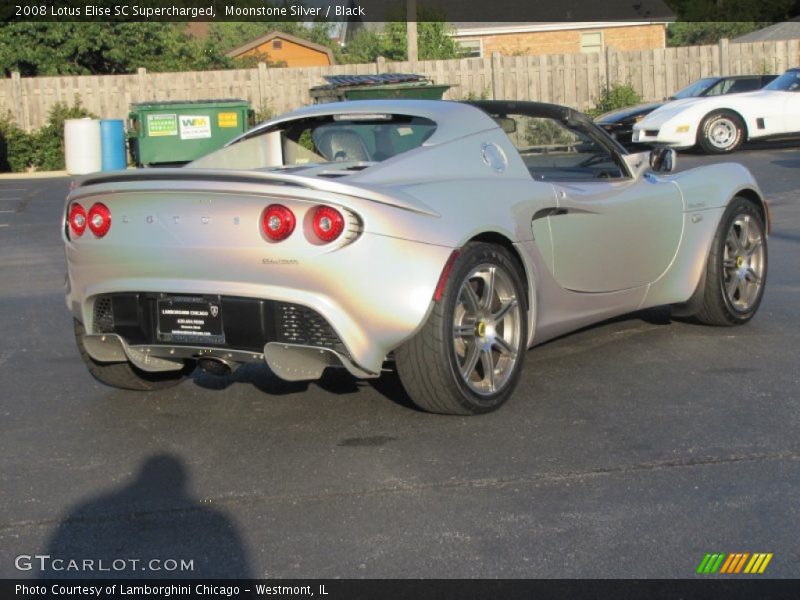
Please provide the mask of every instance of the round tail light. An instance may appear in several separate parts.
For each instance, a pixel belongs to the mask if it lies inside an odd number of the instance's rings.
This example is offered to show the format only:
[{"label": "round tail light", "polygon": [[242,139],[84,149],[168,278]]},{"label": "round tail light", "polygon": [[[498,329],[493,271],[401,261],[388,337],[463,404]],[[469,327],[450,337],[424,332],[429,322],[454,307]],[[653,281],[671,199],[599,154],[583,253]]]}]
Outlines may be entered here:
[{"label": "round tail light", "polygon": [[340,212],[333,208],[325,206],[320,206],[315,209],[312,220],[313,229],[317,237],[322,241],[326,243],[330,242],[338,238],[344,230],[345,223],[344,218]]},{"label": "round tail light", "polygon": [[87,223],[87,216],[83,207],[77,203],[71,205],[68,216],[68,222],[70,230],[74,237],[80,237],[86,229]]},{"label": "round tail light", "polygon": [[88,227],[96,237],[101,238],[107,234],[111,226],[111,214],[109,209],[102,203],[95,203],[90,209],[88,215]]},{"label": "round tail light", "polygon": [[283,205],[274,204],[267,207],[262,216],[261,224],[264,235],[269,239],[273,241],[280,241],[285,239],[290,236],[295,227],[296,220],[292,211]]}]

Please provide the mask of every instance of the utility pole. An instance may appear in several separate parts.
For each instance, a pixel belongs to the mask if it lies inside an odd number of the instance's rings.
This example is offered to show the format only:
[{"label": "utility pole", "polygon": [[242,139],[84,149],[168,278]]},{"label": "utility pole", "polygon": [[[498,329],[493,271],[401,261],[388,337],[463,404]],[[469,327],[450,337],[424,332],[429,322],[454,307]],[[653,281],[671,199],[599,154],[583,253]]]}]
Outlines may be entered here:
[{"label": "utility pole", "polygon": [[412,62],[418,61],[417,21],[416,0],[407,0],[407,59]]}]

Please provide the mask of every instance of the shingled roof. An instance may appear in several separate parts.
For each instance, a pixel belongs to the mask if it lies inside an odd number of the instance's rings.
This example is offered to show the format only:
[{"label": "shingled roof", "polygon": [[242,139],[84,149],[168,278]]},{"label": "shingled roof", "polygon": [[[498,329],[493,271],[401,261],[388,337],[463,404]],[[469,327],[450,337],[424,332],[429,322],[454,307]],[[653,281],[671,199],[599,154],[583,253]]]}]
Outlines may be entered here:
[{"label": "shingled roof", "polygon": [[800,16],[791,20],[778,23],[749,33],[738,37],[731,40],[732,43],[747,43],[784,40],[796,39],[800,39]]}]

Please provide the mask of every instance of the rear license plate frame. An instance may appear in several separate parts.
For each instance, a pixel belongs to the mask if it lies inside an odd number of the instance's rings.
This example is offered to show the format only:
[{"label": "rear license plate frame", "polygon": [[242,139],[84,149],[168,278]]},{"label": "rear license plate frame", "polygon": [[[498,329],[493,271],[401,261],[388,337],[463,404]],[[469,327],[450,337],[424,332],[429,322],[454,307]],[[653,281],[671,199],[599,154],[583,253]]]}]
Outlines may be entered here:
[{"label": "rear license plate frame", "polygon": [[157,300],[156,305],[156,326],[158,342],[202,345],[225,345],[225,339],[222,305],[220,295],[169,295]]}]

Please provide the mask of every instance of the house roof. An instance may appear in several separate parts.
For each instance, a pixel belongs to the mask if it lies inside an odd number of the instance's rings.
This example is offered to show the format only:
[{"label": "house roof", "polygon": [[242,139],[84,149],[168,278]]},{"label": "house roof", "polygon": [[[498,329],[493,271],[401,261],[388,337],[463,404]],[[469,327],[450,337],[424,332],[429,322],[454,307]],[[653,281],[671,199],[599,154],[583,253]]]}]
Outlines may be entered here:
[{"label": "house roof", "polygon": [[234,49],[225,54],[229,57],[237,57],[266,43],[276,38],[294,43],[327,54],[331,65],[335,64],[335,61],[332,50],[328,47],[287,33],[276,30],[266,34]]},{"label": "house roof", "polygon": [[791,20],[778,23],[772,25],[738,37],[731,40],[732,43],[746,43],[783,40],[796,39],[800,38],[800,16]]}]

